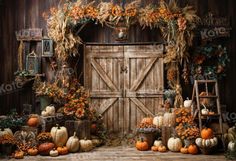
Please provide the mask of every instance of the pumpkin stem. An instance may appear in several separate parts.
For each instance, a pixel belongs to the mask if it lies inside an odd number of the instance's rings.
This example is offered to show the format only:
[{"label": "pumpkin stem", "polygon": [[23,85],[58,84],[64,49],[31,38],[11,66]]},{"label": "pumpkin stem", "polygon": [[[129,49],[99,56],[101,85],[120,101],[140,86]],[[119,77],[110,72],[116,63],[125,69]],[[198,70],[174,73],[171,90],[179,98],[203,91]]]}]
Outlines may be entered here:
[{"label": "pumpkin stem", "polygon": [[140,140],[142,142],[145,140],[141,137]]},{"label": "pumpkin stem", "polygon": [[74,132],[73,136],[75,137],[76,136],[76,132]]},{"label": "pumpkin stem", "polygon": [[56,124],[56,126],[59,130],[60,128],[59,124]]}]

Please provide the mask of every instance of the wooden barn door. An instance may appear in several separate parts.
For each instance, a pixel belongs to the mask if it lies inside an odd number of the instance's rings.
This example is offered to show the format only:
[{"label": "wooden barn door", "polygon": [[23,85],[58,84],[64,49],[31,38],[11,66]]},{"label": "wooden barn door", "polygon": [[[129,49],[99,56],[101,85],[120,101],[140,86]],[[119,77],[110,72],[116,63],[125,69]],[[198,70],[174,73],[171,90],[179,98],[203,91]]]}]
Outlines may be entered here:
[{"label": "wooden barn door", "polygon": [[125,46],[101,46],[87,45],[85,51],[85,64],[84,68],[85,78],[85,87],[90,90],[91,102],[91,107],[94,108],[103,115],[105,124],[109,132],[114,132],[129,133],[134,131],[141,118],[148,115],[153,116],[158,110],[158,108],[162,102],[163,94],[163,64],[162,60],[163,47],[160,45],[145,45],[137,46],[133,45]]}]

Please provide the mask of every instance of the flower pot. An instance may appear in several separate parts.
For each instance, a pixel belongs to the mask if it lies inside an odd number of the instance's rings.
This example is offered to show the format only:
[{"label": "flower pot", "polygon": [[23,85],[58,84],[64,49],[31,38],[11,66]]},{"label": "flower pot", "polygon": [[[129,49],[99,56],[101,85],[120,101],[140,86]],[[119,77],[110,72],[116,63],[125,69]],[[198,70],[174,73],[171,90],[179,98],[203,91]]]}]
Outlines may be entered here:
[{"label": "flower pot", "polygon": [[42,112],[46,107],[46,106],[50,105],[52,101],[52,98],[51,98],[47,96],[40,96],[40,100],[41,110]]},{"label": "flower pot", "polygon": [[14,145],[10,144],[2,144],[0,145],[1,153],[8,156],[9,155],[11,155],[14,150]]}]

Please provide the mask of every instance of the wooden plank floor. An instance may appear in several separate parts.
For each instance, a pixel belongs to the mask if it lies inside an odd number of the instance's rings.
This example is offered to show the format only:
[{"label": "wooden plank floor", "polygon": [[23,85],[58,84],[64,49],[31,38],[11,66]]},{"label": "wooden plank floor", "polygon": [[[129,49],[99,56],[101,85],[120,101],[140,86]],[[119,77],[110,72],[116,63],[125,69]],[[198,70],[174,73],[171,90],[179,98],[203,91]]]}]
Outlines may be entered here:
[{"label": "wooden plank floor", "polygon": [[58,161],[77,161],[75,160],[82,161],[136,161],[168,161],[222,161],[226,160],[223,154],[209,155],[203,155],[201,154],[197,155],[183,154],[170,152],[164,153],[148,151],[142,151],[144,152],[138,151],[132,147],[126,147],[122,146],[116,147],[108,147],[104,146],[102,147],[97,148],[90,152],[76,153],[63,156],[54,157],[46,156],[38,156],[40,155],[33,157],[27,156],[23,159],[25,160],[32,161],[53,161],[51,160]]}]

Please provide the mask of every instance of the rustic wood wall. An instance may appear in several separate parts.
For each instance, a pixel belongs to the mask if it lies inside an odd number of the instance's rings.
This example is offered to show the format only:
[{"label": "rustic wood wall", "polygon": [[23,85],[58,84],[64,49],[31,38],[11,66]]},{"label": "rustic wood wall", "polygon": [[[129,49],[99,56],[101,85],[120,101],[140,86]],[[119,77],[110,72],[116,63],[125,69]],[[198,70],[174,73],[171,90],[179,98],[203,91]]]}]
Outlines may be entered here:
[{"label": "rustic wood wall", "polygon": [[[17,50],[18,44],[15,37],[14,31],[24,28],[31,28],[36,27],[46,29],[45,22],[41,16],[43,12],[49,10],[50,7],[59,5],[59,0],[1,0],[0,3],[0,53],[0,85],[5,84],[10,84],[14,79],[14,73],[17,69]],[[228,76],[221,85],[223,90],[221,92],[223,97],[222,102],[226,104],[229,111],[236,111],[234,107],[234,98],[236,95],[236,86],[234,82],[236,82],[236,75],[234,74],[236,69],[236,61],[235,55],[236,51],[236,33],[235,35],[236,27],[236,1],[234,0],[179,0],[179,3],[183,6],[188,4],[195,6],[200,16],[204,15],[209,11],[210,11],[219,16],[225,16],[231,19],[232,27],[232,31],[229,46],[230,60],[231,58],[230,68],[228,71]],[[33,98],[30,88],[26,88],[19,91],[16,91],[10,94],[4,95],[0,95],[0,114],[7,113],[10,109],[15,108],[19,110],[21,109],[23,103],[31,103]],[[112,32],[109,28],[93,25],[88,25],[83,31],[81,36],[85,42],[90,42],[110,43],[115,41],[112,37]],[[147,29],[143,30],[138,26],[133,26],[130,30],[129,42],[140,42],[161,41],[161,37],[158,30],[151,30]],[[157,2],[154,0],[142,1],[148,3]],[[47,71],[47,66],[43,67],[44,72]],[[80,66],[82,67],[82,62],[80,62]]]}]

